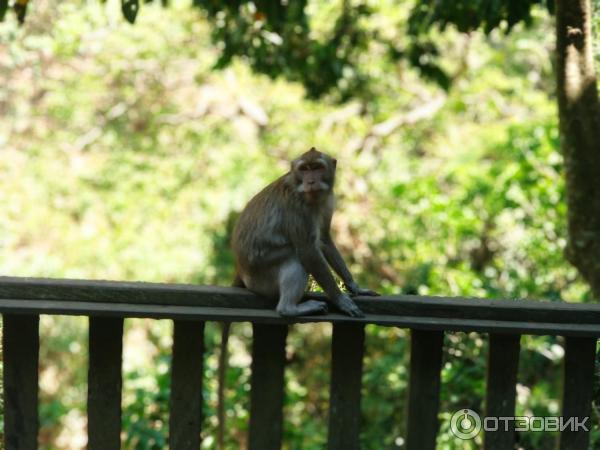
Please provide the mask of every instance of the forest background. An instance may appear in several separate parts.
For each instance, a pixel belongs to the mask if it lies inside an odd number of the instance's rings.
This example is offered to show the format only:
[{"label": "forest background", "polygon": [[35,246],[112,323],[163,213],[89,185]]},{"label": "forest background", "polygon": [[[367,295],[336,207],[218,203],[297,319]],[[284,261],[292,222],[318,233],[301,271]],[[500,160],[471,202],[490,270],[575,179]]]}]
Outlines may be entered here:
[{"label": "forest background", "polygon": [[[222,65],[222,49],[211,40],[213,17],[182,2],[142,5],[134,27],[123,19],[119,3],[38,0],[21,28],[10,16],[0,26],[0,275],[196,283],[228,285],[232,277],[232,257],[228,244],[232,223],[247,200],[260,188],[287,170],[289,159],[314,146],[338,158],[338,209],[333,226],[337,242],[361,283],[391,295],[396,293],[581,302],[592,301],[590,289],[564,257],[567,218],[555,90],[554,19],[544,6],[534,6],[530,25],[519,23],[507,33],[506,24],[487,34],[482,31],[461,32],[452,27],[428,36],[438,49],[439,72],[427,71],[374,40],[360,55],[361,74],[346,66],[334,89],[323,88],[316,80],[297,82],[255,73],[245,57]],[[42,316],[40,361],[41,445],[43,449],[73,449],[85,447],[87,320],[83,318]],[[170,321],[127,320],[124,350],[123,436],[126,449],[161,449],[166,447],[171,329]],[[321,450],[326,440],[330,329],[329,324],[295,325],[289,337],[284,437],[287,449]],[[362,446],[366,449],[402,449],[404,441],[408,330],[368,326],[364,375]],[[460,408],[483,409],[486,335],[447,332],[442,376],[440,449],[476,449],[482,441],[460,441],[449,432],[449,417]],[[517,415],[558,415],[563,342],[560,338],[523,336],[517,391]],[[228,448],[244,448],[248,414],[250,325],[233,326],[227,396]],[[368,2],[369,12],[359,19],[362,29],[401,49],[410,26],[411,0]],[[216,371],[219,337],[218,323],[207,325],[204,449],[215,448]],[[330,34],[346,2],[313,0],[306,6],[312,32],[318,37]],[[519,445],[526,449],[552,448],[552,433],[519,433]],[[594,408],[592,448],[600,448],[599,412]]]}]

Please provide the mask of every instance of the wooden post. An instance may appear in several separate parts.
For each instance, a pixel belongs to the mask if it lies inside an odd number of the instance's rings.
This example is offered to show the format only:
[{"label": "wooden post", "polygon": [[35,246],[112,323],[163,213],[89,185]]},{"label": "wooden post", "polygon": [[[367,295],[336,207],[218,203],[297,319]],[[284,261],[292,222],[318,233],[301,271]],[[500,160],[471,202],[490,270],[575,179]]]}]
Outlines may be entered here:
[{"label": "wooden post", "polygon": [[360,430],[360,410],[364,345],[365,330],[363,324],[335,324],[333,328],[332,349],[332,360],[330,390],[330,400],[328,446],[328,450],[360,450],[359,434]]},{"label": "wooden post", "polygon": [[288,328],[287,325],[253,324],[252,372],[251,379],[251,403],[248,450],[279,450],[281,446],[283,425],[284,372],[286,358],[285,347]]},{"label": "wooden post", "polygon": [[[485,417],[513,417],[515,412],[516,385],[520,347],[520,335],[508,335],[490,334],[489,339],[489,345],[487,371],[486,402]],[[485,434],[485,450],[498,450],[513,449],[515,440],[514,422],[508,422],[508,430],[504,426],[503,422],[497,430]]]},{"label": "wooden post", "polygon": [[169,449],[174,450],[198,450],[200,446],[200,439],[202,412],[203,360],[204,344],[204,322],[176,320],[174,324],[174,330],[171,373],[170,413],[169,422]]},{"label": "wooden post", "polygon": [[[593,390],[594,370],[596,351],[596,338],[585,338],[567,337],[565,350],[563,384],[562,415],[564,421],[572,419],[575,424],[582,424],[585,420],[585,425],[589,431],[592,425],[590,416]],[[560,450],[588,450],[589,440],[589,432],[581,428],[573,428],[569,426],[560,433]]]},{"label": "wooden post", "polygon": [[89,317],[89,357],[88,380],[88,450],[120,450],[121,414],[122,358],[123,318]]},{"label": "wooden post", "polygon": [[39,345],[39,315],[17,315],[3,314],[3,321],[4,409],[4,445],[7,450],[37,450],[38,424],[38,367]]},{"label": "wooden post", "polygon": [[406,450],[436,450],[436,439],[439,425],[438,418],[440,382],[440,374],[442,357],[443,331],[425,331],[412,329],[411,334],[411,346],[409,392]]}]

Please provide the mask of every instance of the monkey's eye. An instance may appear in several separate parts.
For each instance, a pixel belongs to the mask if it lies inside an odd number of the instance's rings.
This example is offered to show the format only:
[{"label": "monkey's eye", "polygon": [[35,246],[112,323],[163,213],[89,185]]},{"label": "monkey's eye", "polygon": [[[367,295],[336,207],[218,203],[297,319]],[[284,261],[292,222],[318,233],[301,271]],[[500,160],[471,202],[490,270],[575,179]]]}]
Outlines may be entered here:
[{"label": "monkey's eye", "polygon": [[301,171],[306,171],[311,169],[306,165],[302,165],[298,167],[298,170]]}]

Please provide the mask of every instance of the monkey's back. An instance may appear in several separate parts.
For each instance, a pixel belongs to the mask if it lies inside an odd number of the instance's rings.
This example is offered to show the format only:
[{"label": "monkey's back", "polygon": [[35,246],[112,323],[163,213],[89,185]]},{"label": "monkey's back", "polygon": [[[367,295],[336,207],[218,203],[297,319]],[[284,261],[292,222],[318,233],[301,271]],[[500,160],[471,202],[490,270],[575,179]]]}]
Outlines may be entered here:
[{"label": "monkey's back", "polygon": [[232,239],[232,247],[236,257],[236,264],[240,267],[250,269],[259,263],[263,266],[265,257],[276,254],[282,256],[294,250],[285,230],[286,219],[285,214],[286,203],[290,202],[290,193],[285,181],[286,174],[267,186],[250,200],[243,210],[234,228]]}]

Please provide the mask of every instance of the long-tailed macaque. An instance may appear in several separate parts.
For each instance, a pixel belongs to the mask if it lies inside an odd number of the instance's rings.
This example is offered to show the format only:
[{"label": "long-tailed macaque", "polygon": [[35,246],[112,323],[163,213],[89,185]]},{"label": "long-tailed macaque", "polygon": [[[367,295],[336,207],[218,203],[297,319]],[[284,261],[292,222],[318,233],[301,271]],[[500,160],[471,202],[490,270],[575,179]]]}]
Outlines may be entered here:
[{"label": "long-tailed macaque", "polygon": [[236,260],[236,285],[243,286],[259,295],[279,299],[276,310],[282,316],[289,317],[327,312],[328,308],[325,302],[314,300],[301,302],[310,274],[323,289],[332,305],[346,314],[355,317],[362,317],[362,313],[350,296],[340,290],[328,266],[338,274],[351,295],[379,295],[371,290],[360,288],[354,280],[329,234],[334,206],[333,188],[337,160],[313,148],[291,162],[290,171],[269,185],[251,199],[242,212],[233,232],[232,245]]},{"label": "long-tailed macaque", "polygon": [[[292,162],[290,171],[269,185],[251,199],[242,212],[233,232],[232,245],[236,259],[236,276],[233,285],[246,288],[260,295],[279,299],[276,310],[282,316],[291,317],[300,315],[325,313],[329,310],[325,302],[314,300],[301,301],[305,291],[310,273],[324,290],[329,300],[336,308],[353,317],[360,317],[364,315],[351,298],[340,290],[330,271],[330,265],[339,276],[351,295],[379,295],[373,291],[358,287],[329,234],[334,205],[333,189],[336,165],[336,160],[312,148]],[[227,345],[230,329],[229,324],[223,324],[219,365],[218,412],[219,425],[217,443],[219,449],[224,449],[225,412],[224,407],[224,382],[227,363]]]}]

